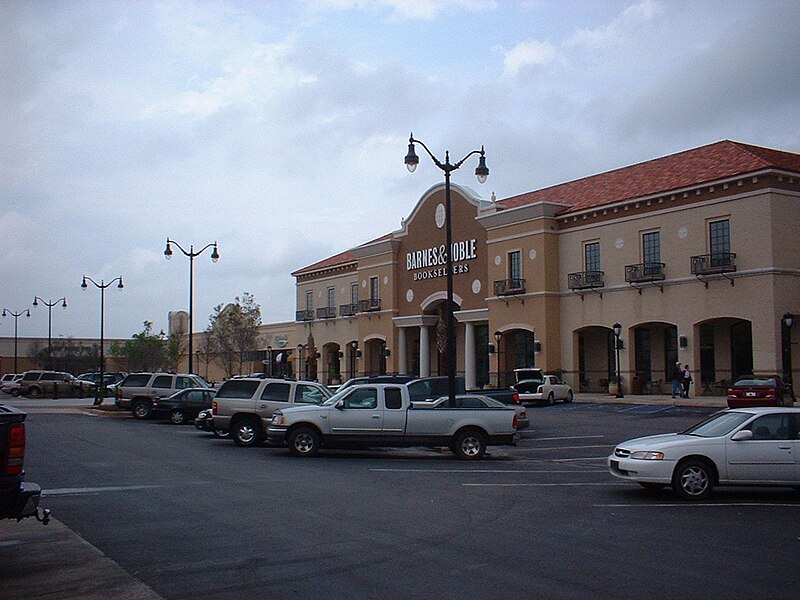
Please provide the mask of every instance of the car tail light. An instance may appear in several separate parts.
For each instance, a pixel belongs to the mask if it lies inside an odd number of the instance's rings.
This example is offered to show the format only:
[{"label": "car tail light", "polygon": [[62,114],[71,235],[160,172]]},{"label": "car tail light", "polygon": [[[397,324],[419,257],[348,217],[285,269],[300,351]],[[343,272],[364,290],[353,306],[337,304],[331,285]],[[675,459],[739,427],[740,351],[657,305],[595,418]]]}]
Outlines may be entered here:
[{"label": "car tail light", "polygon": [[516,412],[515,413],[513,417],[513,421],[512,424],[514,429],[516,430],[518,427],[518,418]]},{"label": "car tail light", "polygon": [[775,398],[777,394],[776,390],[772,389],[768,391],[767,390],[766,397],[769,398]]},{"label": "car tail light", "polygon": [[214,401],[212,403],[212,415],[216,415],[218,414],[218,410],[217,403],[218,402]]},{"label": "car tail light", "polygon": [[17,423],[11,425],[8,438],[8,460],[6,468],[6,475],[18,475],[22,473],[25,447],[25,427],[24,423]]},{"label": "car tail light", "polygon": [[513,401],[515,404],[519,404],[521,403],[519,393],[515,392],[514,392],[512,396]]},{"label": "car tail light", "polygon": [[542,387],[541,385],[537,387],[537,394],[542,394],[543,392],[543,385]]}]

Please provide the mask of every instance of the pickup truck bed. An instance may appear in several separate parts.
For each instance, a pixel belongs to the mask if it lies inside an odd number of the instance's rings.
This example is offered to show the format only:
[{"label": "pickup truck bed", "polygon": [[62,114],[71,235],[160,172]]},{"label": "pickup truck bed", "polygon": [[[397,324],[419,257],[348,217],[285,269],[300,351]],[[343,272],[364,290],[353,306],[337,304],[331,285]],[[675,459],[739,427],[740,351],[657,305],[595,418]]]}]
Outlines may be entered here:
[{"label": "pickup truck bed", "polygon": [[41,488],[33,483],[24,482],[24,474],[23,467],[25,447],[25,413],[13,407],[0,404],[0,519],[11,518],[19,520],[33,515],[46,524],[49,519],[49,511],[43,510],[41,516],[39,507]]}]

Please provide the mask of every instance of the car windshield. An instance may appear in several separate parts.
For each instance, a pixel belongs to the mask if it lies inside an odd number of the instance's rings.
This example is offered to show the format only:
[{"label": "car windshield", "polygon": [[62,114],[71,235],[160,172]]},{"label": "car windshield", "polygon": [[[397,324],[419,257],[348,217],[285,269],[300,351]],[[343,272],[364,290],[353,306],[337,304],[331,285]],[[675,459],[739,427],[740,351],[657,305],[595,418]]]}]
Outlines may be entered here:
[{"label": "car windshield", "polygon": [[734,429],[752,417],[752,413],[740,412],[721,412],[713,415],[707,419],[692,427],[683,432],[686,435],[691,435],[701,437],[718,437],[726,435]]}]

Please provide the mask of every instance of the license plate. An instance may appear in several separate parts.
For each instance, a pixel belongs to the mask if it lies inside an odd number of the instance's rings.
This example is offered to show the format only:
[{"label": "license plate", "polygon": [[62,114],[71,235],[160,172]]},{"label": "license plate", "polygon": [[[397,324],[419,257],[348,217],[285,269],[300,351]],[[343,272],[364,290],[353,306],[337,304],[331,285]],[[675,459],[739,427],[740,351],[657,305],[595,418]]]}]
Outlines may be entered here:
[{"label": "license plate", "polygon": [[754,397],[756,396],[756,392],[746,392],[746,396],[749,397]]}]

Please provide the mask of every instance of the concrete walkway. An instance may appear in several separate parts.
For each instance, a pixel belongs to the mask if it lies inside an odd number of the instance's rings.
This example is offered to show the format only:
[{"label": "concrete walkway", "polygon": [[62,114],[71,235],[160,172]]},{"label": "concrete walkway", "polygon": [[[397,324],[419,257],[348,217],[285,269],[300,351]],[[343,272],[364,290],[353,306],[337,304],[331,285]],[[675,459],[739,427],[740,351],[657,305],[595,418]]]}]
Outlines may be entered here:
[{"label": "concrete walkway", "polygon": [[575,393],[574,402],[597,403],[631,404],[642,405],[658,405],[692,407],[727,408],[727,396],[691,396],[687,398],[672,398],[669,394],[659,395],[626,395],[621,399],[607,394],[595,393]]}]

